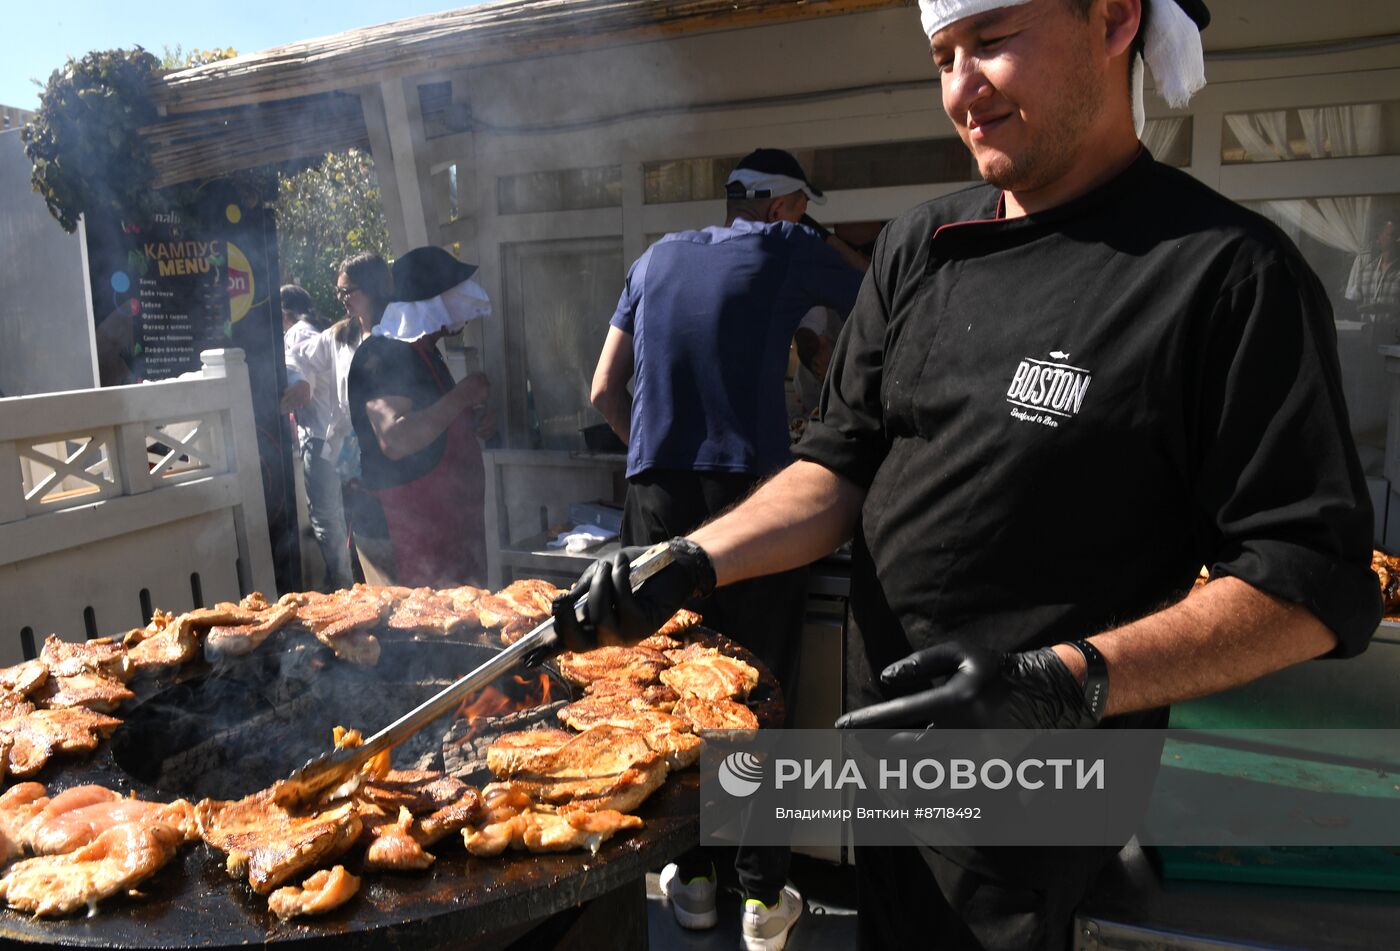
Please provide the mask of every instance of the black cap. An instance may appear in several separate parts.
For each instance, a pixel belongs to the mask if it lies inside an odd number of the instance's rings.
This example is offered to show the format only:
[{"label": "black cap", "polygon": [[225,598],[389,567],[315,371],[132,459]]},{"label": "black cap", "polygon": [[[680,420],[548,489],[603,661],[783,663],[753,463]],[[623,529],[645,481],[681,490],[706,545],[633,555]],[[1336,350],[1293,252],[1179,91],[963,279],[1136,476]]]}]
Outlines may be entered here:
[{"label": "black cap", "polygon": [[809,197],[820,200],[824,198],[823,192],[811,183],[801,165],[793,155],[785,150],[769,148],[759,148],[742,158],[736,165],[726,185],[727,195],[734,198],[745,198],[747,189],[742,183],[734,181],[735,173],[744,170],[793,179],[801,182]]},{"label": "black cap", "polygon": [[427,300],[437,296],[465,281],[475,273],[477,266],[462,263],[444,249],[434,246],[423,246],[407,252],[394,261],[392,268],[395,301],[407,302]]},{"label": "black cap", "polygon": [[1210,23],[1211,15],[1203,0],[1174,0],[1183,9],[1196,25],[1199,30],[1204,30]]}]

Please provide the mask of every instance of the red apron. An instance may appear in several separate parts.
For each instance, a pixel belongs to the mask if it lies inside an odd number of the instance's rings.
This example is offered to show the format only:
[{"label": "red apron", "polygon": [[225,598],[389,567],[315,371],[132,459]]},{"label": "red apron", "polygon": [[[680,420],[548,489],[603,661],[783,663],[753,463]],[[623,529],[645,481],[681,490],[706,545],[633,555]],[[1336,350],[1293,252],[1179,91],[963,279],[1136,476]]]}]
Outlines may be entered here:
[{"label": "red apron", "polygon": [[[459,415],[446,429],[444,450],[436,466],[421,478],[392,488],[370,490],[382,506],[395,563],[396,582],[406,587],[450,587],[468,583],[485,584],[486,570],[484,527],[484,467],[471,411]],[[445,378],[438,364],[417,342],[410,344],[432,374],[441,392],[445,394],[455,385],[450,377]]]}]

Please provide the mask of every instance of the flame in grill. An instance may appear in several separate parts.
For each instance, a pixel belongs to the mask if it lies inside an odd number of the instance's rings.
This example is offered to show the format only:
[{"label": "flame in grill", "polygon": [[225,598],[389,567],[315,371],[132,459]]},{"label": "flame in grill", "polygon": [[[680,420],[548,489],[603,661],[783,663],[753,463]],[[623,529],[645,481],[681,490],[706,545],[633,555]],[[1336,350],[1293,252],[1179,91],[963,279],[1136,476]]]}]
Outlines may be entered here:
[{"label": "flame in grill", "polygon": [[504,682],[504,689],[496,682],[485,687],[473,697],[463,701],[453,716],[457,719],[466,720],[469,728],[455,743],[468,742],[490,727],[492,721],[505,715],[551,702],[554,687],[547,673],[540,671],[538,675],[529,677],[517,674]]}]

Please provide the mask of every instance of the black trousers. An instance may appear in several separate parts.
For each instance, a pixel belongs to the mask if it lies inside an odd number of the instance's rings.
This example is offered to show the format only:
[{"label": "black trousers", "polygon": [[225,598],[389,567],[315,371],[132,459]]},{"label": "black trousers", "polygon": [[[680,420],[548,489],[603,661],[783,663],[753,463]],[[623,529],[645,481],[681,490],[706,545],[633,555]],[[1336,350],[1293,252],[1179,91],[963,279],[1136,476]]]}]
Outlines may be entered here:
[{"label": "black trousers", "polygon": [[859,894],[858,921],[859,947],[864,951],[917,947],[951,951],[1064,951],[1071,946],[1073,913],[1102,869],[1119,850],[1112,847],[1008,847],[937,851],[924,846],[886,847],[856,847]]},{"label": "black trousers", "polygon": [[[726,635],[754,653],[777,677],[790,707],[795,694],[808,569],[804,568],[730,585],[689,606],[703,615],[705,626]],[[624,545],[646,545],[687,533],[746,497],[759,480],[749,475],[654,469],[629,480],[620,539]],[[742,891],[770,904],[777,898],[787,878],[791,850],[786,847],[740,846],[732,863]],[[713,854],[719,851],[694,849],[679,860],[682,879],[707,874],[711,865],[728,864],[726,856]]]}]

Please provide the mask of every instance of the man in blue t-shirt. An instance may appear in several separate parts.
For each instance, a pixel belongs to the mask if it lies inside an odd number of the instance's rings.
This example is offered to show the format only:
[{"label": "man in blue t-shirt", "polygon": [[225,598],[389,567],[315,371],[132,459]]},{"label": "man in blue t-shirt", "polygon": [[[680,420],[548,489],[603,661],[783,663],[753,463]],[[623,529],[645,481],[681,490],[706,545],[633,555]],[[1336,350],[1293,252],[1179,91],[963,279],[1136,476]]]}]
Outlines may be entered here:
[{"label": "man in blue t-shirt", "polygon": [[[793,335],[804,316],[815,306],[833,307],[844,318],[853,305],[868,261],[805,215],[808,202],[825,203],[793,155],[778,149],[760,149],[741,160],[726,182],[726,225],[664,235],[633,264],[610,327],[593,379],[592,401],[628,448],[628,489],[621,535],[624,545],[648,544],[686,533],[746,496],[755,484],[791,462],[784,382]],[[793,697],[806,582],[806,568],[737,584],[694,606],[709,626],[744,644],[771,668],[789,697]],[[801,909],[801,896],[785,885],[789,851],[775,848],[741,848],[735,865],[746,897],[743,933],[753,947],[777,948]],[[687,928],[709,927],[715,923],[713,867],[709,858],[695,852],[663,872],[663,885],[679,922]]]}]

